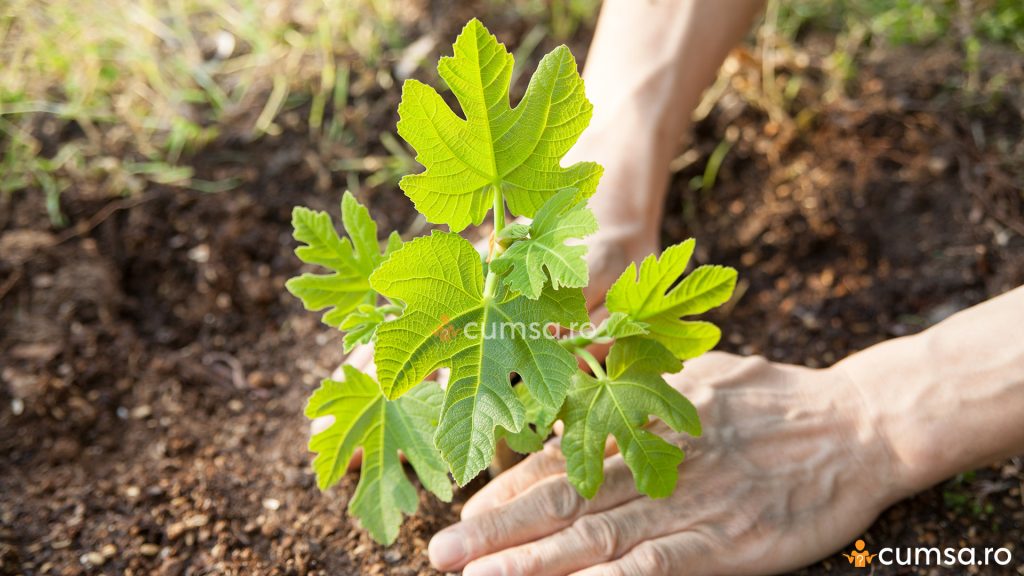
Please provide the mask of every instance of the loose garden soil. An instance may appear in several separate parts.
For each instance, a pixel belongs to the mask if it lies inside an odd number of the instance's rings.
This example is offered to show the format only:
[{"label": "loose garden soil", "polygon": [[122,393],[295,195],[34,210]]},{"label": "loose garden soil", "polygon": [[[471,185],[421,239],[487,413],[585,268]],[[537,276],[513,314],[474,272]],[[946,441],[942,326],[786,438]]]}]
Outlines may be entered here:
[{"label": "loose garden soil", "polygon": [[[0,574],[430,574],[425,545],[433,533],[457,519],[460,504],[474,488],[462,489],[450,506],[423,493],[419,510],[389,549],[376,544],[343,512],[358,477],[353,473],[324,495],[315,488],[302,409],[310,390],[342,360],[340,338],[284,291],[284,281],[299,270],[290,233],[290,211],[297,204],[335,211],[347,178],[324,167],[335,157],[381,154],[376,135],[393,127],[399,89],[368,91],[350,119],[359,141],[332,150],[318,149],[301,131],[301,110],[279,136],[250,141],[226,138],[191,160],[200,179],[239,179],[237,188],[213,194],[155,185],[137,197],[119,198],[71,188],[61,199],[70,227],[52,230],[40,192],[19,193],[0,202],[0,568]],[[806,78],[785,120],[773,117],[742,98],[744,74],[739,74],[711,114],[696,126],[693,143],[677,163],[662,230],[665,244],[697,236],[700,261],[730,264],[741,272],[736,299],[713,318],[725,330],[720,349],[822,367],[881,340],[919,331],[962,309],[1024,283],[1024,160],[1021,155],[1024,66],[1018,54],[986,53],[985,78],[1003,73],[1017,98],[968,98],[952,88],[963,80],[963,60],[955,49],[882,49],[867,58],[848,97],[825,103],[824,54],[809,37],[806,50],[812,57],[792,71]],[[1018,457],[943,484],[889,509],[865,535],[869,548],[926,545],[1010,547],[1017,566],[1024,566],[1024,460]],[[424,227],[393,183],[359,191],[385,232],[421,233]],[[692,187],[721,141],[733,142],[710,190]],[[857,574],[837,555],[801,574]],[[875,574],[932,574],[926,569],[877,567]],[[505,39],[522,33],[509,23]],[[983,567],[977,574],[1012,574]]]}]

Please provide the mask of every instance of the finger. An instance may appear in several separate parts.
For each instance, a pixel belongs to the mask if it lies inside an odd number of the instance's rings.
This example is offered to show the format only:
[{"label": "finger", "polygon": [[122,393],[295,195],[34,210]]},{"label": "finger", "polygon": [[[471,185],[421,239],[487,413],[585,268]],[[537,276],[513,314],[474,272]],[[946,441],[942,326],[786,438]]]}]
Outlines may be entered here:
[{"label": "finger", "polygon": [[753,367],[766,361],[760,357],[742,357],[725,352],[711,351],[693,359],[687,360],[682,371],[666,377],[670,384],[677,388],[690,389],[698,387],[706,387],[710,383],[740,378]]},{"label": "finger", "polygon": [[647,540],[669,534],[678,528],[671,514],[667,514],[662,503],[638,497],[616,506],[610,507],[605,511],[582,515],[568,527],[542,539],[498,552],[469,564],[465,571],[465,576],[502,575],[506,576],[564,574],[620,558],[635,546]]},{"label": "finger", "polygon": [[[532,454],[494,479],[473,495],[463,508],[461,515],[463,519],[501,505],[523,492],[538,481],[552,475],[565,473],[564,457],[560,451],[560,437],[563,433],[564,423],[559,420],[553,423],[552,430],[556,437],[547,443],[542,451]],[[606,438],[605,457],[618,454],[618,448],[613,437]]]},{"label": "finger", "polygon": [[570,526],[580,518],[613,508],[638,497],[628,470],[621,458],[609,460],[606,484],[594,499],[589,501],[580,496],[564,475],[552,476],[541,481],[518,497],[504,505],[471,517],[439,533],[431,542],[429,548],[431,560],[438,569],[454,570],[477,558],[550,535]]},{"label": "finger", "polygon": [[711,549],[704,537],[695,532],[679,532],[655,539],[641,542],[620,558],[573,573],[573,576],[616,576],[640,574],[647,576],[672,576],[684,573],[688,576],[700,576],[711,573],[714,568],[714,555],[710,553]]},{"label": "finger", "polygon": [[540,451],[529,456],[524,460],[498,476],[486,485],[469,499],[462,509],[461,516],[464,520],[503,505],[545,478],[565,472],[565,463],[558,442],[550,442]]}]

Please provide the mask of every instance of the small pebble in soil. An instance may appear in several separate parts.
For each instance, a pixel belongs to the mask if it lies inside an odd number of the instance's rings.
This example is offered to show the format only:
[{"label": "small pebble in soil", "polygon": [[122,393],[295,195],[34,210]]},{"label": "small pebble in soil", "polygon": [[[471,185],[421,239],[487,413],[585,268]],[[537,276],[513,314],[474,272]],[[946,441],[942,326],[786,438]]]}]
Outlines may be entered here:
[{"label": "small pebble in soil", "polygon": [[157,544],[147,543],[140,546],[139,551],[143,556],[148,556],[150,557],[155,556],[160,552],[160,548]]},{"label": "small pebble in soil", "polygon": [[273,537],[277,533],[280,526],[278,521],[273,519],[269,519],[266,523],[263,524],[260,531],[263,536],[268,538]]},{"label": "small pebble in soil", "polygon": [[395,549],[390,549],[384,552],[384,560],[390,564],[394,564],[402,560],[403,556],[401,552]]},{"label": "small pebble in soil", "polygon": [[249,373],[247,377],[247,383],[250,387],[259,388],[269,387],[267,386],[272,383],[270,376],[269,378],[265,372],[258,370]]},{"label": "small pebble in soil", "polygon": [[178,539],[186,530],[186,525],[182,522],[176,522],[168,526],[166,530],[166,534],[168,539],[173,541]]},{"label": "small pebble in soil", "polygon": [[106,559],[100,552],[92,551],[81,556],[80,559],[81,564],[90,567],[97,567],[101,566],[105,563]]},{"label": "small pebble in soil", "polygon": [[192,528],[197,528],[205,526],[209,523],[209,517],[204,514],[198,514],[186,518],[184,522],[187,527]]},{"label": "small pebble in soil", "polygon": [[178,558],[169,557],[164,559],[159,569],[159,574],[162,576],[180,576],[184,571],[185,560]]},{"label": "small pebble in soil", "polygon": [[278,499],[272,498],[265,498],[262,502],[262,506],[267,510],[272,511],[276,511],[281,507],[281,503]]}]

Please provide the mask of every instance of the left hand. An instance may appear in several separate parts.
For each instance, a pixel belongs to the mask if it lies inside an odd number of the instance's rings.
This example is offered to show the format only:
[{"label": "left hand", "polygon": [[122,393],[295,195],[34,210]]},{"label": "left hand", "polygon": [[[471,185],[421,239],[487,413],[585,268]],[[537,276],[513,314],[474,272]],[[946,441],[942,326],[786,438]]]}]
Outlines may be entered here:
[{"label": "left hand", "polygon": [[656,432],[684,447],[686,455],[676,492],[664,501],[638,496],[630,472],[618,454],[607,457],[604,483],[594,500],[584,500],[567,481],[560,449],[554,443],[492,481],[465,504],[461,522],[438,533],[428,546],[432,564],[440,570],[464,570],[464,575],[644,574],[771,574],[804,566],[852,542],[885,507],[908,492],[901,469],[870,415],[870,408],[854,383],[835,369],[816,370],[713,352],[686,364],[686,369],[668,380],[697,404],[706,434],[698,440],[674,434],[658,422]]}]

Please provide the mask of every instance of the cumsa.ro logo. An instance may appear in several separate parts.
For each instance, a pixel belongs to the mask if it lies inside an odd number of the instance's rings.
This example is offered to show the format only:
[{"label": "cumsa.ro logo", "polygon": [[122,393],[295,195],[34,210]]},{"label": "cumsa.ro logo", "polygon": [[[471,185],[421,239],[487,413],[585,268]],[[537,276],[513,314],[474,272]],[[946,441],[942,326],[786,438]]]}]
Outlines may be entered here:
[{"label": "cumsa.ro logo", "polygon": [[868,566],[878,554],[870,554],[865,548],[865,541],[859,538],[855,543],[855,550],[851,550],[851,554],[842,554],[846,559],[857,568],[863,568]]},{"label": "cumsa.ro logo", "polygon": [[1007,566],[1013,561],[1013,553],[1007,548],[995,548],[987,547],[982,549],[968,548],[911,547],[897,548],[887,547],[882,549],[876,554],[872,554],[867,550],[864,540],[858,538],[849,554],[842,553],[843,557],[856,568],[867,568],[877,559],[877,564],[907,566],[986,566],[990,565]]}]

